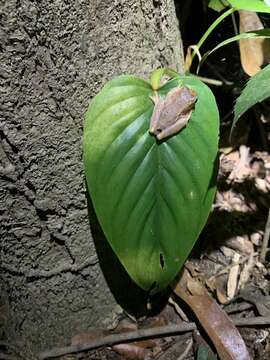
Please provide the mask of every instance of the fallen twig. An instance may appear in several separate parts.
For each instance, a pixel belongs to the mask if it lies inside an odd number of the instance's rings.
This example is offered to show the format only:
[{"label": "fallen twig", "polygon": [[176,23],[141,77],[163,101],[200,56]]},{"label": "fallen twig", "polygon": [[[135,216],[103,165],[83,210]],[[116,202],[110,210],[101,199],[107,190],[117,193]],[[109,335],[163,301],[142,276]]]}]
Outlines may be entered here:
[{"label": "fallen twig", "polygon": [[218,80],[205,77],[199,76],[197,76],[198,78],[199,79],[205,83],[208,84],[218,86],[222,86],[225,84],[222,81]]},{"label": "fallen twig", "polygon": [[178,358],[177,360],[182,360],[186,359],[187,356],[192,347],[193,343],[193,339],[190,339],[185,350],[184,351]]},{"label": "fallen twig", "polygon": [[96,339],[86,344],[81,344],[73,345],[61,348],[57,348],[44,352],[39,355],[39,359],[43,360],[47,358],[61,356],[67,354],[80,352],[93,349],[104,346],[110,346],[116,344],[138,340],[163,336],[171,336],[172,334],[188,332],[192,331],[197,328],[195,323],[184,323],[177,325],[170,325],[164,326],[145,329],[140,329],[135,331],[109,335],[101,338]]},{"label": "fallen twig", "polygon": [[238,265],[242,264],[248,260],[249,260],[250,256],[256,257],[258,254],[258,252],[254,252],[254,253],[248,255],[244,257],[235,263],[233,264],[231,263],[227,266],[222,268],[222,270],[213,275],[207,279],[207,281],[211,281],[217,277],[218,277],[226,273],[231,269],[232,265]]},{"label": "fallen twig", "polygon": [[[147,329],[141,329],[134,331],[118,334],[114,334],[99,338],[87,343],[68,346],[60,348],[56,348],[43,352],[39,354],[39,359],[42,360],[49,358],[56,357],[68,354],[75,353],[92,350],[104,346],[110,346],[116,344],[135,341],[149,338],[162,337],[170,336],[186,332],[190,332],[198,328],[195,323],[182,323],[175,325],[169,325],[160,327],[156,327]],[[270,325],[270,316],[266,317],[257,317],[251,318],[237,319],[233,320],[234,324],[239,327],[248,326],[263,326]]]}]

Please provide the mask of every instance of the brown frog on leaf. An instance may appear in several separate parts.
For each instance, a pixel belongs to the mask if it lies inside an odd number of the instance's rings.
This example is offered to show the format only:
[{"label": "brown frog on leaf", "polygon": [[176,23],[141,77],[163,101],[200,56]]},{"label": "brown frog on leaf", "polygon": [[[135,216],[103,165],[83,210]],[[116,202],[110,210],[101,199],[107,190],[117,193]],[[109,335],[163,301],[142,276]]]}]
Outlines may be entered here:
[{"label": "brown frog on leaf", "polygon": [[185,86],[177,87],[173,89],[166,95],[165,99],[161,99],[157,94],[151,98],[155,105],[151,119],[149,132],[155,135],[158,140],[161,140],[167,137],[175,134],[185,127],[189,120],[195,107],[195,103],[197,99],[197,95],[195,91]]}]

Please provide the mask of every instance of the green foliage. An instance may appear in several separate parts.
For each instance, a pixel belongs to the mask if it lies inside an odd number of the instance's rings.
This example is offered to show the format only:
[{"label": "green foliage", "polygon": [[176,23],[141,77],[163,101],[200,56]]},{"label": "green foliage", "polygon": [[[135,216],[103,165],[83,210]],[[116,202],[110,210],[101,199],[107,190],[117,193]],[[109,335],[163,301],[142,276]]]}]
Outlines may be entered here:
[{"label": "green foliage", "polygon": [[[197,50],[199,50],[205,41],[212,32],[226,17],[230,15],[237,10],[242,9],[254,11],[261,11],[270,13],[270,6],[260,0],[252,0],[248,1],[242,0],[237,0],[233,1],[229,0],[211,0],[208,6],[217,11],[221,11],[225,8],[227,4],[232,6],[230,9],[220,15],[211,25],[205,32],[199,41],[197,45]],[[223,46],[235,41],[239,41],[241,39],[258,38],[260,37],[265,38],[270,37],[270,29],[265,29],[261,30],[256,30],[244,33],[239,34],[231,38],[227,39],[219,44],[213,49],[205,53],[199,63],[197,71],[198,72],[200,67],[207,57],[215,51]],[[196,53],[194,49],[191,56],[191,64],[193,60]]]},{"label": "green foliage", "polygon": [[209,5],[209,7],[216,11],[220,12],[222,10],[227,6],[231,6],[237,10],[246,10],[250,11],[261,12],[270,13],[270,6],[266,4],[268,3],[266,1],[260,0],[210,0]]},{"label": "green foliage", "polygon": [[210,8],[218,12],[223,11],[225,7],[229,6],[229,3],[226,2],[226,0],[210,0],[209,5],[208,3],[209,8]]},{"label": "green foliage", "polygon": [[201,66],[209,55],[210,55],[217,50],[224,46],[236,41],[238,41],[242,39],[263,38],[270,38],[270,29],[266,28],[268,29],[256,30],[248,32],[241,33],[237,35],[223,41],[219,43],[216,47],[211,50],[206,52],[203,56],[199,64],[199,66]]},{"label": "green foliage", "polygon": [[195,77],[179,77],[168,82],[158,90],[158,94],[163,97],[173,88],[178,86],[180,78],[183,83],[196,91],[198,98],[193,114],[186,128],[176,135],[161,142],[157,142],[155,137],[149,134],[148,130],[154,105],[150,97],[154,95],[151,85],[144,80],[131,76],[120,76],[106,84],[100,92],[93,100],[87,112],[84,133],[84,162],[87,184],[99,221],[108,240],[123,265],[133,280],[145,290],[151,289],[153,293],[164,289],[174,278],[184,263],[207,219],[215,192],[219,125],[217,105],[209,88]]},{"label": "green foliage", "polygon": [[270,13],[270,6],[266,4],[266,2],[262,0],[228,0],[232,7],[236,8],[238,10],[245,10],[259,12],[263,12]]},{"label": "green foliage", "polygon": [[234,119],[232,129],[233,129],[238,120],[241,116],[246,111],[257,103],[262,101],[270,97],[270,64],[249,79],[246,86],[239,97],[237,98],[236,103],[234,109]]},{"label": "green foliage", "polygon": [[217,356],[213,355],[209,355],[209,351],[207,347],[203,345],[200,345],[197,352],[196,360],[217,360]]}]

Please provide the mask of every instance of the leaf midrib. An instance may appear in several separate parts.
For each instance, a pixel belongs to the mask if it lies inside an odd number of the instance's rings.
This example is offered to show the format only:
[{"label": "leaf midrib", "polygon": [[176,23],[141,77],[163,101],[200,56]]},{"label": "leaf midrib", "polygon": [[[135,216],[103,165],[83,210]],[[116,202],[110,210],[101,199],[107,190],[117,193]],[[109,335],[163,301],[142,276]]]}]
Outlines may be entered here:
[{"label": "leaf midrib", "polygon": [[156,163],[158,171],[157,172],[156,190],[157,198],[155,203],[154,212],[155,212],[154,217],[154,233],[159,245],[160,251],[164,252],[163,253],[163,257],[165,254],[164,249],[159,239],[160,239],[159,233],[160,235],[162,227],[161,225],[162,221],[162,220],[160,216],[160,210],[158,209],[162,209],[162,197],[161,192],[163,181],[162,169],[161,158],[160,149],[162,145],[163,144],[157,144],[156,142],[155,146],[156,150]]}]

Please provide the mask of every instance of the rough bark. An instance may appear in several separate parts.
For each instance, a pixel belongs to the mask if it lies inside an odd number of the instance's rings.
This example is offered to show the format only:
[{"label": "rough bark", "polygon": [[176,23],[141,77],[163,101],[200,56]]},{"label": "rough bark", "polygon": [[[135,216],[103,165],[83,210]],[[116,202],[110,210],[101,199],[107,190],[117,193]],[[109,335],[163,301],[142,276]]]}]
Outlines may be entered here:
[{"label": "rough bark", "polygon": [[1,62],[0,167],[0,268],[0,321],[5,322],[5,330],[0,335],[15,339],[19,339],[31,349],[42,350],[51,346],[66,344],[74,333],[96,326],[106,327],[110,322],[117,308],[117,303],[104,279],[90,230],[83,171],[81,145],[83,117],[90,99],[96,94],[107,80],[121,73],[130,73],[145,77],[155,68],[168,65],[182,71],[182,51],[173,0],[82,0],[78,1],[54,0],[5,0],[1,2],[0,15]]}]

